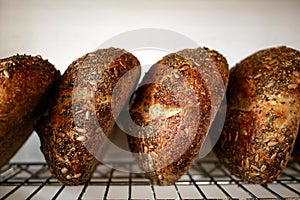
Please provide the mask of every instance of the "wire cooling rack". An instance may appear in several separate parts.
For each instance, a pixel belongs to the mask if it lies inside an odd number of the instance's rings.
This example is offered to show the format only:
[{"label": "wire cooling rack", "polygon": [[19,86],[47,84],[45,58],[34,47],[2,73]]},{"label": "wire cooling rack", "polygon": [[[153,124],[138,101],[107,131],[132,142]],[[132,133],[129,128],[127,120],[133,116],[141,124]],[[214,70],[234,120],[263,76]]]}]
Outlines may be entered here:
[{"label": "wire cooling rack", "polygon": [[[142,174],[131,173],[118,171],[101,164],[98,165],[90,181],[81,186],[66,186],[62,185],[54,178],[50,174],[45,163],[11,163],[2,168],[0,172],[0,198],[3,199],[99,199],[300,199],[300,166],[294,162],[290,162],[280,177],[275,181],[267,185],[255,185],[245,183],[230,174],[226,169],[221,166],[215,158],[210,159],[197,160],[186,174],[172,186],[155,186],[150,184],[149,180],[145,178]],[[131,163],[122,163],[129,165]]]}]

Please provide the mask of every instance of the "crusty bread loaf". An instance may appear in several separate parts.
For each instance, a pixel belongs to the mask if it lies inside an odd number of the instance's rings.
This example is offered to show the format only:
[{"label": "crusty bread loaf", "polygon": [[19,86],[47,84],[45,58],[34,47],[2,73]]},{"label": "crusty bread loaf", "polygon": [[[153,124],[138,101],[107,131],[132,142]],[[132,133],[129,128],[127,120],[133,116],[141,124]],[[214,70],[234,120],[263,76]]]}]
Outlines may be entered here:
[{"label": "crusty bread loaf", "polygon": [[290,157],[297,136],[300,117],[300,52],[290,48],[282,46],[277,48],[272,48],[259,51],[248,57],[231,69],[228,88],[228,106],[225,124],[217,145],[215,151],[221,163],[225,165],[231,173],[247,182],[261,184],[273,181],[279,176],[286,165]]},{"label": "crusty bread loaf", "polygon": [[102,49],[87,54],[73,62],[62,76],[56,96],[54,96],[49,115],[41,120],[35,128],[41,140],[41,149],[52,173],[61,183],[69,185],[77,185],[85,183],[91,175],[97,162],[96,158],[97,154],[113,127],[115,120],[125,102],[129,97],[130,91],[134,89],[140,76],[140,63],[133,55],[123,50],[115,48]]},{"label": "crusty bread loaf", "polygon": [[150,71],[145,75],[140,87],[134,94],[130,102],[130,115],[137,126],[133,125],[129,126],[132,136],[128,135],[129,147],[134,154],[141,169],[145,171],[145,175],[151,180],[152,184],[165,185],[173,184],[177,180],[187,171],[191,163],[196,156],[206,136],[209,127],[225,93],[228,80],[228,66],[224,57],[217,52],[206,48],[198,48],[196,49],[188,49],[167,55],[157,63],[151,67]]},{"label": "crusty bread loaf", "polygon": [[48,105],[47,100],[53,86],[60,74],[51,63],[41,58],[41,56],[16,55],[11,57],[0,59],[0,153],[1,157],[0,162],[0,168],[7,163],[22,145],[33,131],[33,125],[38,118],[46,109]]}]

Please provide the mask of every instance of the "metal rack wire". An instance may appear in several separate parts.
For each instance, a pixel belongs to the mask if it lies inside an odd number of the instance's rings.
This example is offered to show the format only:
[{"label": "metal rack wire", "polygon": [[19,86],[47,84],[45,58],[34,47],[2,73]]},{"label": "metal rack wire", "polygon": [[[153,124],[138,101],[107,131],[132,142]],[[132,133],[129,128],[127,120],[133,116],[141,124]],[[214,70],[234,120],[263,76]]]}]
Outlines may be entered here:
[{"label": "metal rack wire", "polygon": [[98,165],[90,181],[81,186],[66,186],[62,185],[54,178],[50,174],[45,163],[11,163],[7,165],[0,170],[0,198],[3,199],[300,199],[300,167],[297,163],[290,162],[280,177],[274,182],[267,185],[255,185],[245,183],[233,176],[214,159],[205,159],[203,160],[197,160],[186,174],[182,176],[180,180],[171,186],[154,186],[141,174],[123,172],[115,170],[104,165]]}]

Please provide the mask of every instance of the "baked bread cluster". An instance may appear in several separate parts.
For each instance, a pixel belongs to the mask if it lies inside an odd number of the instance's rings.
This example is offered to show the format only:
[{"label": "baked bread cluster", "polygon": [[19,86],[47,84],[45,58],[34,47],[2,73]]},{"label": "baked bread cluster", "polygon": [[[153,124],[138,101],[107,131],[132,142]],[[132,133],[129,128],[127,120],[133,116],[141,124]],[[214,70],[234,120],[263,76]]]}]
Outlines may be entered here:
[{"label": "baked bread cluster", "polygon": [[143,78],[137,90],[135,90],[141,74],[140,62],[135,56],[125,50],[116,48],[101,49],[84,55],[72,62],[62,76],[54,66],[39,56],[18,55],[0,60],[0,152],[1,156],[0,167],[4,166],[35,129],[41,141],[41,148],[51,172],[62,184],[71,185],[83,184],[89,180],[98,162],[96,156],[102,149],[115,124],[115,120],[130,97],[129,112],[132,122],[128,124],[128,139],[129,147],[139,166],[150,180],[152,184],[163,185],[173,185],[188,169],[197,156],[212,125],[218,123],[216,116],[225,110],[220,108],[222,100],[227,99],[227,109],[224,127],[214,150],[220,162],[234,175],[249,183],[263,184],[274,181],[282,172],[293,153],[293,159],[300,162],[300,139],[296,140],[298,134],[300,121],[300,51],[283,46],[281,47],[265,49],[257,52],[243,60],[229,71],[226,59],[219,52],[203,47],[183,50],[169,54],[153,65]]}]

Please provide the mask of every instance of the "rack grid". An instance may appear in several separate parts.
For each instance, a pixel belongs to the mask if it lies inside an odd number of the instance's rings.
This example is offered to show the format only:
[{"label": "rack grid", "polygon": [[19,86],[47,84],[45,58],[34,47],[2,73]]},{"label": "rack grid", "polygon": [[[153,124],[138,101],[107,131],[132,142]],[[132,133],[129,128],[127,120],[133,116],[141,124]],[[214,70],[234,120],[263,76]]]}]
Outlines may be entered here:
[{"label": "rack grid", "polygon": [[[189,171],[184,175],[173,186],[154,186],[145,178],[143,174],[132,173],[119,171],[101,164],[98,165],[90,180],[85,185],[79,186],[65,186],[60,184],[56,179],[52,177],[45,163],[11,163],[3,167],[0,171],[0,198],[3,199],[300,199],[300,166],[294,162],[290,162],[280,177],[275,181],[267,185],[260,185],[248,184],[233,176],[214,158],[195,161]],[[121,163],[130,165],[133,163]]]}]

